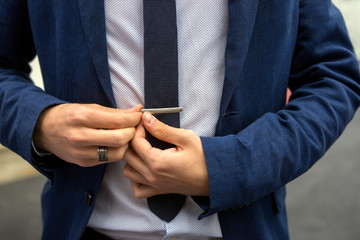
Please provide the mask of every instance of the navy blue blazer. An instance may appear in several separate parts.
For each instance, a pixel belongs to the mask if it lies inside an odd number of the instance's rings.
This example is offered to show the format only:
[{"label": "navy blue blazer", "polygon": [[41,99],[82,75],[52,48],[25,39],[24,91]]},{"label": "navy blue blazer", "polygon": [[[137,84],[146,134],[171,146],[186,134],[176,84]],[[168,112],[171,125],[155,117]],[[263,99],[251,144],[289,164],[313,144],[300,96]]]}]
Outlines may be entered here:
[{"label": "navy blue blazer", "polygon": [[[216,137],[202,137],[210,183],[210,197],[192,197],[204,210],[201,218],[218,212],[224,239],[289,239],[285,205],[285,185],[311,167],[326,151],[338,137],[353,116],[360,103],[360,79],[358,65],[341,15],[329,0],[229,0],[229,26],[226,51],[226,72],[219,119],[217,124]],[[43,239],[79,239],[91,214],[98,189],[106,166],[84,168],[66,163],[52,155],[42,162],[32,154],[31,146],[32,133],[40,112],[48,106],[65,102],[94,103],[114,107],[115,102],[111,87],[107,57],[104,9],[103,1],[79,0],[57,0],[51,1],[27,0],[0,0],[0,142],[19,154],[49,179],[42,194],[43,227]],[[46,92],[34,86],[29,77],[30,69],[28,63],[37,53],[39,58]],[[287,86],[293,91],[289,104],[285,105]]]}]

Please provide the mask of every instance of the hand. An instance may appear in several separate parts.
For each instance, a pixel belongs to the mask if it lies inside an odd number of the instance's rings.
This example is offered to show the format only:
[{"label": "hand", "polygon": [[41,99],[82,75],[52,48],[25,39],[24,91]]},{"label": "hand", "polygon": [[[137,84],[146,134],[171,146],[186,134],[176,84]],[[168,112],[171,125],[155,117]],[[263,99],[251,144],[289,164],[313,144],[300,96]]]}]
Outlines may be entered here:
[{"label": "hand", "polygon": [[[135,136],[131,142],[131,146],[124,157],[127,162],[123,170],[124,176],[130,179],[135,197],[139,198],[143,198],[165,193],[178,193],[186,195],[209,196],[209,191],[208,174],[203,150],[201,140],[193,131],[175,128],[166,125],[147,112],[143,114],[142,121],[137,127]],[[176,147],[163,150],[153,147],[145,138],[145,128],[153,136],[161,140],[174,144]]]},{"label": "hand", "polygon": [[98,146],[106,146],[108,150],[108,154],[109,162],[118,161],[122,159],[124,154],[128,149],[129,141],[135,136],[135,128],[141,120],[142,114],[138,111],[142,108],[141,104],[130,109],[124,110],[109,108],[94,104],[63,104],[45,109],[40,116],[34,131],[33,137],[34,145],[44,150],[52,153],[64,160],[84,167],[93,166],[103,163],[98,161],[98,156],[97,152]]}]

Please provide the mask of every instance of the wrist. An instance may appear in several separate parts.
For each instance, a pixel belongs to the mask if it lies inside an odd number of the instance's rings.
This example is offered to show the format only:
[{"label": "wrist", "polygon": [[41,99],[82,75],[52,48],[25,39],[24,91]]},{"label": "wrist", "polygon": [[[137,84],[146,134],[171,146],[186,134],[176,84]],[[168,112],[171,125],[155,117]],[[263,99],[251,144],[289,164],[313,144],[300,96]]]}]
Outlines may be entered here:
[{"label": "wrist", "polygon": [[51,155],[52,153],[46,151],[40,148],[35,147],[34,142],[32,139],[32,148],[33,150],[38,156],[43,157]]},{"label": "wrist", "polygon": [[[32,141],[32,146],[35,153],[40,156],[45,156],[50,154],[50,152],[48,148],[46,148],[46,144],[47,140],[45,140],[45,133],[46,129],[50,129],[50,127],[46,125],[46,120],[50,117],[52,110],[59,106],[64,104],[59,104],[61,105],[53,105],[49,106],[43,110],[39,116],[33,132]],[[55,115],[57,115],[56,112]]]}]

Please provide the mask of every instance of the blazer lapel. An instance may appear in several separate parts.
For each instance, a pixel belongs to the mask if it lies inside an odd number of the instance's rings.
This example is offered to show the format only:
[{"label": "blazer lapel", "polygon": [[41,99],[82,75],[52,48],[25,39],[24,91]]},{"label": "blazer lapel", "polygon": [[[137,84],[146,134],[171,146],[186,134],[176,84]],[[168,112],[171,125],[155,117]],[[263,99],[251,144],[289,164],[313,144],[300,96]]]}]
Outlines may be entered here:
[{"label": "blazer lapel", "polygon": [[224,114],[239,80],[247,53],[248,48],[252,34],[256,16],[258,4],[258,0],[229,0],[229,19],[227,43],[225,57],[225,77],[222,98],[220,108],[220,117]]},{"label": "blazer lapel", "polygon": [[83,27],[85,34],[86,39],[93,62],[99,79],[106,95],[114,107],[116,106],[115,100],[112,89],[109,70],[107,51],[106,32],[105,19],[104,4],[103,0],[94,1],[84,0],[78,0],[79,8]]}]

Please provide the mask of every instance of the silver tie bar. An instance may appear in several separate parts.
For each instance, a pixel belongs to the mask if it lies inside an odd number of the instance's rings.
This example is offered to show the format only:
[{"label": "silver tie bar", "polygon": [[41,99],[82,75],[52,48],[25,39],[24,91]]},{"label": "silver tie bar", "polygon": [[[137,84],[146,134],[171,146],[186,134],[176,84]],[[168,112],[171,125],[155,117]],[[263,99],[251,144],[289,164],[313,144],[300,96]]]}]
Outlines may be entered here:
[{"label": "silver tie bar", "polygon": [[181,107],[173,107],[169,108],[150,108],[146,109],[146,108],[140,110],[140,112],[144,113],[145,112],[149,112],[153,114],[165,114],[174,113],[178,113],[183,111],[183,108]]}]

